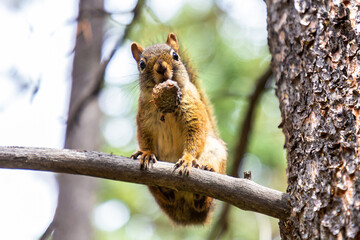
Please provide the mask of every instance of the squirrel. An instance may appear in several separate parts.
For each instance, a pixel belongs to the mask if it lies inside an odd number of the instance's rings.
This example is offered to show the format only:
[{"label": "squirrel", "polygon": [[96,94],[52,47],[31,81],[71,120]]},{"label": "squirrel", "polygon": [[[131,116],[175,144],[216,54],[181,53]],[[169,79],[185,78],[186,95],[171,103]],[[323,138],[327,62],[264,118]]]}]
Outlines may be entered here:
[{"label": "squirrel", "polygon": [[[158,160],[175,163],[175,169],[179,169],[179,175],[189,176],[191,167],[193,167],[224,174],[226,169],[227,150],[225,144],[219,137],[211,106],[206,95],[202,90],[199,82],[193,69],[179,50],[179,45],[175,33],[169,33],[166,42],[150,46],[145,49],[135,42],[131,44],[132,54],[137,63],[139,74],[140,95],[138,102],[138,110],[136,119],[137,125],[137,137],[140,150],[130,157],[139,160],[141,169],[146,170]],[[181,225],[191,225],[207,223],[212,209],[213,198],[183,191],[178,191],[160,186],[149,186],[150,191],[160,207],[174,223]],[[173,113],[167,113],[165,117],[153,102],[153,90],[155,86],[169,79],[176,82],[181,92],[181,99],[179,105]]]}]

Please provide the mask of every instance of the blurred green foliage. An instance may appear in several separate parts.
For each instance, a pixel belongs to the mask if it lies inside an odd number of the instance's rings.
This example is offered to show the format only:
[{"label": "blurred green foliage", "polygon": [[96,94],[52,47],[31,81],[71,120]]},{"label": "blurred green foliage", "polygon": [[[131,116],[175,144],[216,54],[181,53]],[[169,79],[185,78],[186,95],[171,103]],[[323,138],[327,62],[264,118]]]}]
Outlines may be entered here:
[{"label": "blurred green foliage", "polygon": [[[156,18],[150,8],[144,8],[140,19],[132,29],[130,39],[145,45],[165,41],[167,34],[171,31],[177,34],[182,45],[198,69],[200,78],[213,104],[221,136],[227,144],[229,152],[228,167],[228,172],[232,165],[234,151],[240,131],[240,127],[248,107],[248,96],[252,93],[256,81],[269,66],[270,58],[266,41],[261,44],[255,43],[240,25],[214,2],[205,9],[194,8],[188,1],[175,16],[165,23]],[[169,219],[161,212],[145,186],[104,180],[101,184],[98,199],[99,204],[111,199],[117,199],[127,205],[130,211],[130,219],[125,225],[114,231],[103,231],[98,229],[96,235],[98,239],[206,239],[221,209],[222,202],[218,201],[211,224],[199,227],[189,227],[185,228],[172,225]],[[274,93],[273,82],[264,92],[257,106],[253,131],[249,140],[248,151],[244,160],[243,168],[240,172],[250,170],[254,181],[261,184],[284,192],[286,188],[285,153],[283,149],[284,139],[282,132],[278,127],[281,121],[277,98]],[[259,239],[261,235],[269,237],[264,239],[279,239],[277,220],[263,215],[243,211],[232,207],[230,217],[230,227],[221,239]],[[113,147],[109,144],[105,147],[105,151],[121,155],[129,156],[136,148],[136,141],[135,137],[127,146],[120,148]],[[131,100],[133,110],[121,117],[126,118],[133,122],[135,132],[135,120],[137,91],[132,91],[127,95]],[[127,85],[115,86],[125,91],[130,90]],[[131,89],[137,88],[136,79],[134,75]],[[108,28],[117,28],[115,23]]]}]

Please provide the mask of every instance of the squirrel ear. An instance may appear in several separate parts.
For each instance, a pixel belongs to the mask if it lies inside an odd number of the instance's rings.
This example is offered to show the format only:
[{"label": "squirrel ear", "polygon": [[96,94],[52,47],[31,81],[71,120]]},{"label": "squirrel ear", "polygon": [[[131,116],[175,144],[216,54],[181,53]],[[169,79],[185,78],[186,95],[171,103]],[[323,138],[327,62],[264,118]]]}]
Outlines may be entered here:
[{"label": "squirrel ear", "polygon": [[133,42],[131,45],[131,48],[132,54],[135,60],[138,62],[140,61],[141,55],[144,50],[138,43]]},{"label": "squirrel ear", "polygon": [[167,38],[167,39],[166,43],[171,47],[177,52],[178,52],[179,47],[177,39],[175,34],[174,33],[170,33]]}]

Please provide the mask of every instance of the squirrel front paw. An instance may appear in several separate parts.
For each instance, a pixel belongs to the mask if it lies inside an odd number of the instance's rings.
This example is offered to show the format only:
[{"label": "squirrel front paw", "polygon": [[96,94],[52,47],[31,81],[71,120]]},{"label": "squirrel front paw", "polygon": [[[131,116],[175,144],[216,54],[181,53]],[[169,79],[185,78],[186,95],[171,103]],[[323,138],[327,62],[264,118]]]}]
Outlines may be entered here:
[{"label": "squirrel front paw", "polygon": [[200,169],[208,171],[215,172],[214,168],[209,165],[203,165],[199,167]]},{"label": "squirrel front paw", "polygon": [[140,156],[139,162],[140,168],[141,169],[147,170],[152,164],[157,162],[157,160],[155,154],[154,154],[149,151],[142,151],[140,150],[138,151],[132,155],[131,156],[130,158],[135,159],[136,159]]},{"label": "squirrel front paw", "polygon": [[191,167],[195,167],[196,168],[200,167],[200,166],[197,162],[195,158],[189,154],[185,155],[175,163],[174,170],[178,169],[179,167],[179,175],[183,175],[188,176],[190,172]]}]

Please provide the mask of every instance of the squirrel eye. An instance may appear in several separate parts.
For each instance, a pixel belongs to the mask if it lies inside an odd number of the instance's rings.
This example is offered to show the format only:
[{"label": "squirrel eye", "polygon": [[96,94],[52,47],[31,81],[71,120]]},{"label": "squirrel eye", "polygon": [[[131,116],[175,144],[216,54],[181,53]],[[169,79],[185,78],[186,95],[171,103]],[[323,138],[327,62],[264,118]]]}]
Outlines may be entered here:
[{"label": "squirrel eye", "polygon": [[139,64],[140,69],[143,70],[145,69],[146,65],[144,61],[142,59]]},{"label": "squirrel eye", "polygon": [[177,61],[179,60],[179,58],[178,54],[174,51],[172,53],[172,58]]}]

